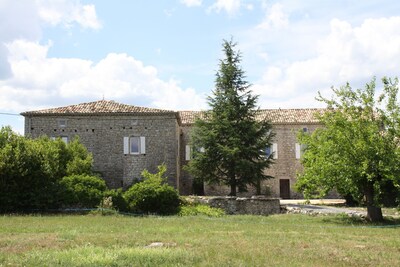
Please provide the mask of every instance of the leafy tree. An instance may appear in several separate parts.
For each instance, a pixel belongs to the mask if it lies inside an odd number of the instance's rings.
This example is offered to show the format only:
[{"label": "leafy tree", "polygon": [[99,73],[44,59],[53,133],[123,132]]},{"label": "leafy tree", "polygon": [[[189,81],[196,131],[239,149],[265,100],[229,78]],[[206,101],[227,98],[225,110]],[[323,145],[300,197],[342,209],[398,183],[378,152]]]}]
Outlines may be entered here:
[{"label": "leafy tree", "polygon": [[186,169],[193,175],[197,183],[205,181],[211,183],[230,185],[230,195],[236,195],[237,191],[241,192],[246,191],[248,185],[255,185],[259,190],[261,181],[271,177],[264,174],[264,170],[270,166],[273,158],[265,155],[265,149],[271,145],[271,125],[265,120],[259,120],[256,105],[258,97],[253,95],[249,84],[245,79],[244,71],[240,68],[241,54],[234,50],[236,44],[231,41],[223,41],[224,59],[220,60],[219,69],[216,74],[215,88],[212,96],[207,98],[211,110],[204,113],[204,118],[197,118],[191,136],[191,143],[194,148],[193,157]]},{"label": "leafy tree", "polygon": [[334,95],[331,99],[323,98],[319,92],[318,100],[328,105],[325,112],[318,115],[319,120],[324,125],[309,135],[300,133],[299,138],[301,143],[306,145],[306,149],[302,159],[304,170],[300,175],[296,185],[297,189],[303,192],[306,197],[321,197],[331,189],[335,189],[343,195],[349,195],[367,206],[367,217],[372,221],[378,221],[383,220],[381,208],[382,198],[389,182],[399,190],[400,176],[400,162],[399,137],[400,109],[397,101],[398,91],[398,79],[383,78],[383,93],[376,99],[375,94],[375,77],[370,83],[366,84],[365,88],[354,90],[347,84],[339,89],[333,89]]},{"label": "leafy tree", "polygon": [[66,166],[66,175],[85,174],[89,175],[93,173],[92,172],[93,158],[92,154],[88,152],[87,148],[81,143],[77,135],[69,144],[68,142],[67,148],[69,159]]},{"label": "leafy tree", "polygon": [[36,209],[41,209],[56,208],[60,206],[62,201],[60,180],[65,176],[69,174],[91,174],[92,157],[85,147],[76,140],[67,145],[60,139],[53,141],[46,137],[41,137],[37,139],[29,139],[14,133],[9,127],[4,127],[0,129],[0,212],[19,211],[30,211]]}]

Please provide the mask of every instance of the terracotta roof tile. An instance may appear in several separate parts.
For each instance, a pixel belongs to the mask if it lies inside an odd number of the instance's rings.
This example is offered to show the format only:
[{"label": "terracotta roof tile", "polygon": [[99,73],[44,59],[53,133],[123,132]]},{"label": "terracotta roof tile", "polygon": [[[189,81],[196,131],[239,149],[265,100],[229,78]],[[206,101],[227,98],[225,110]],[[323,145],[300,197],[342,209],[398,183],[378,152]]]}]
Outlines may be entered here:
[{"label": "terracotta roof tile", "polygon": [[[182,125],[189,125],[194,123],[195,119],[199,117],[202,118],[204,114],[204,111],[176,111],[142,107],[118,103],[110,100],[101,100],[99,101],[84,103],[62,107],[54,108],[23,112],[21,115],[82,115],[87,115],[94,114],[98,115],[117,114],[178,114]],[[317,112],[323,112],[324,109],[309,108],[311,109],[260,109],[256,117],[260,120],[265,118],[275,124],[284,124],[319,123],[313,115]]]},{"label": "terracotta roof tile", "polygon": [[109,100],[101,100],[99,101],[84,103],[62,107],[46,109],[33,111],[29,111],[21,113],[21,115],[51,115],[56,114],[63,115],[61,114],[68,115],[93,114],[108,114],[112,113],[116,114],[131,113],[161,114],[170,113],[175,113],[175,111],[166,110],[135,106],[124,104],[119,103]]},{"label": "terracotta roof tile", "polygon": [[[266,119],[274,124],[290,124],[313,123],[318,123],[318,120],[314,117],[315,113],[321,113],[325,109],[310,108],[306,109],[260,109],[256,117],[258,120]],[[183,125],[189,125],[194,123],[195,119],[199,117],[203,117],[204,111],[179,111],[180,118]]]}]

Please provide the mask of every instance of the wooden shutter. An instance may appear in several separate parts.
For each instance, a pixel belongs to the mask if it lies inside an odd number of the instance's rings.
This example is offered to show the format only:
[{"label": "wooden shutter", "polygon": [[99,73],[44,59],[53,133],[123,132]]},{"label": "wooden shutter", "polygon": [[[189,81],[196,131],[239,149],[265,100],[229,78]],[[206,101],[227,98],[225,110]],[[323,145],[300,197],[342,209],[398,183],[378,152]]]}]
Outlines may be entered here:
[{"label": "wooden shutter", "polygon": [[300,159],[301,155],[301,145],[298,143],[295,144],[295,149],[296,159]]},{"label": "wooden shutter", "polygon": [[142,154],[146,154],[146,146],[145,137],[141,136],[140,139],[140,153]]},{"label": "wooden shutter", "polygon": [[191,149],[190,145],[186,145],[185,148],[185,160],[188,161],[191,159]]},{"label": "wooden shutter", "polygon": [[273,143],[272,148],[272,152],[274,153],[273,156],[274,159],[278,159],[278,145],[277,143]]},{"label": "wooden shutter", "polygon": [[124,137],[123,140],[123,150],[125,155],[128,154],[129,154],[129,137]]}]

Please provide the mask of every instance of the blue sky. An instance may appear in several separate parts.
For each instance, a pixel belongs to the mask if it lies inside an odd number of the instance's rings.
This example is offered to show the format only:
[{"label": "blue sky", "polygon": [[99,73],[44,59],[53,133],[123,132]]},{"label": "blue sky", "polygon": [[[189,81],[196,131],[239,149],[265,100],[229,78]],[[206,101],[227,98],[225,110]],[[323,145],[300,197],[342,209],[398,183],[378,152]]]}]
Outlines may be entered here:
[{"label": "blue sky", "polygon": [[[172,0],[168,1],[88,0],[0,0],[0,113],[17,114],[24,111],[99,100],[103,98],[128,104],[178,110],[198,110],[207,108],[206,97],[212,93],[218,61],[222,56],[221,48],[222,40],[233,37],[242,53],[242,66],[255,94],[259,95],[259,107],[264,108],[298,108],[323,106],[314,99],[318,91],[329,97],[331,85],[337,87],[348,81],[355,87],[361,87],[373,77],[398,76],[400,68],[400,1],[379,0],[301,0],[264,1],[260,0]],[[0,114],[0,125],[11,125],[15,130],[23,134],[23,117]]]}]

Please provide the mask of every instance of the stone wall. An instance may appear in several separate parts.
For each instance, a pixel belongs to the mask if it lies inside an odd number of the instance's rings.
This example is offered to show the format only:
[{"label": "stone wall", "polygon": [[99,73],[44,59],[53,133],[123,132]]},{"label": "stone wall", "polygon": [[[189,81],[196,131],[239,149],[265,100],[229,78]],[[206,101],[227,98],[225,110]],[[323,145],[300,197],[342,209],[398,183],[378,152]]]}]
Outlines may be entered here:
[{"label": "stone wall", "polygon": [[[70,140],[78,135],[81,141],[93,155],[94,161],[94,170],[102,174],[108,185],[113,188],[124,187],[130,186],[135,179],[140,179],[140,175],[143,169],[147,169],[151,172],[156,172],[158,165],[165,163],[167,167],[168,182],[176,188],[179,188],[178,165],[177,157],[179,156],[178,130],[179,131],[176,118],[174,114],[157,115],[151,115],[141,114],[137,116],[130,115],[84,116],[75,115],[71,116],[38,116],[26,117],[25,122],[25,134],[34,138],[44,135],[51,137],[66,137]],[[123,138],[132,136],[144,136],[146,141],[146,153],[136,155],[130,154],[124,155],[124,149]],[[59,123],[60,120],[66,120],[66,125],[61,127]]]},{"label": "stone wall", "polygon": [[[274,177],[275,178],[263,182],[261,189],[261,194],[270,197],[282,197],[280,193],[280,180],[288,180],[290,188],[290,198],[302,198],[302,195],[294,190],[294,185],[296,181],[296,174],[302,170],[302,166],[299,159],[296,158],[296,153],[297,133],[304,128],[311,132],[321,125],[315,124],[273,124],[273,132],[276,134],[273,143],[277,144],[278,155],[271,167],[265,171],[266,174]],[[230,192],[230,188],[226,186],[205,185],[205,195],[213,195],[217,196],[228,195]],[[238,193],[238,196],[245,197],[251,196],[256,194],[256,188],[249,186],[248,188],[248,192]],[[185,126],[183,133],[183,143],[190,139],[188,136],[190,132],[190,126]],[[183,174],[182,177],[184,177],[188,184],[192,180],[189,174]],[[187,164],[187,161],[183,161],[181,157],[181,164],[183,165]],[[334,195],[331,197],[338,197]]]},{"label": "stone wall", "polygon": [[186,160],[186,145],[189,145],[190,141],[190,132],[192,128],[193,127],[185,125],[180,127],[180,156],[179,161],[180,159],[180,177],[181,181],[180,186],[180,193],[183,195],[188,195],[193,194],[192,186],[193,182],[193,178],[192,177],[188,172],[184,170],[184,166],[188,164],[189,160]]},{"label": "stone wall", "polygon": [[208,205],[212,207],[219,208],[223,209],[227,214],[244,214],[263,215],[280,214],[280,203],[279,199],[276,199],[261,197],[241,198],[239,197],[189,197],[194,202]]}]

